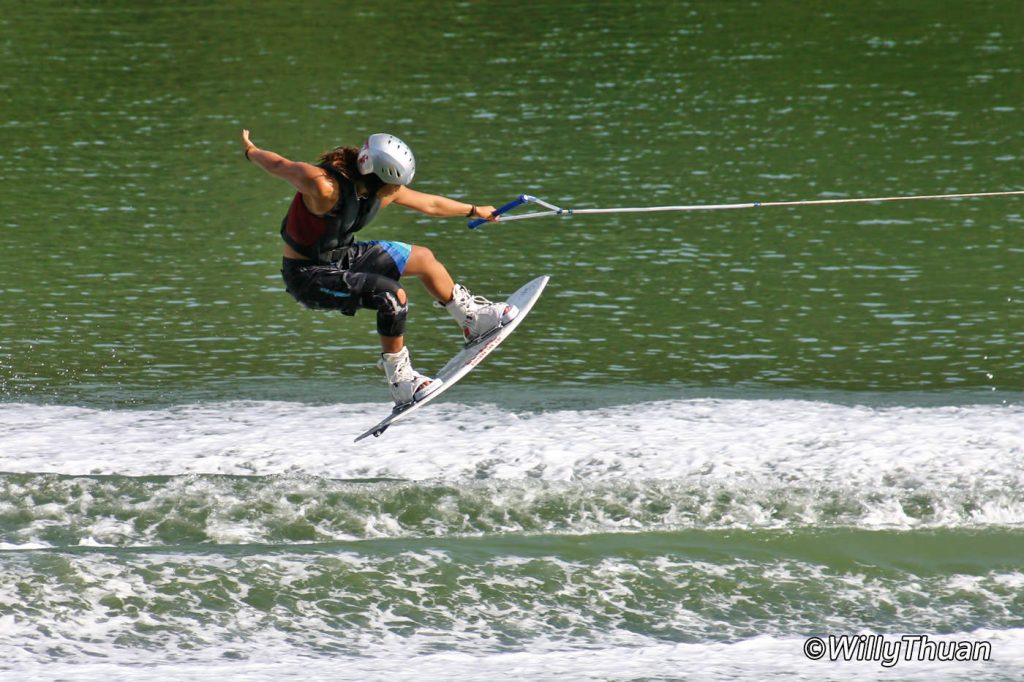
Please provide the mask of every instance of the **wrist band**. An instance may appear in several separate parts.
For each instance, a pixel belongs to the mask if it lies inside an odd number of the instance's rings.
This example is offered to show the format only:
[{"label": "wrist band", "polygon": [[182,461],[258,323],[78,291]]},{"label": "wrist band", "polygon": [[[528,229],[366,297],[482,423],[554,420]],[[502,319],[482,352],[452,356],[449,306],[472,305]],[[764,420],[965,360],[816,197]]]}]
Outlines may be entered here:
[{"label": "wrist band", "polygon": [[249,157],[249,153],[252,149],[256,147],[255,145],[251,145],[244,150],[244,155],[246,159],[246,160],[250,160]]},{"label": "wrist band", "polygon": [[466,217],[472,217],[475,215],[477,207],[474,205],[472,205],[470,210],[469,211],[466,215]]}]

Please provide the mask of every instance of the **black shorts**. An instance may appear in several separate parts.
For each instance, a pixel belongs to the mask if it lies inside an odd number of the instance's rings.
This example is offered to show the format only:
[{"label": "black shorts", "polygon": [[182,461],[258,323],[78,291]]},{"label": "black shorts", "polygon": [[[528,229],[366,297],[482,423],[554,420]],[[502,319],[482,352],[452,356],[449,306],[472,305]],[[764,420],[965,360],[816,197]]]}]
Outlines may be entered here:
[{"label": "black shorts", "polygon": [[282,275],[288,293],[300,303],[309,308],[335,310],[353,316],[358,308],[377,308],[378,304],[372,298],[381,291],[398,289],[398,283],[411,252],[411,246],[400,242],[373,241],[355,243],[344,252],[341,259],[335,263],[321,264],[306,260],[283,258]]}]

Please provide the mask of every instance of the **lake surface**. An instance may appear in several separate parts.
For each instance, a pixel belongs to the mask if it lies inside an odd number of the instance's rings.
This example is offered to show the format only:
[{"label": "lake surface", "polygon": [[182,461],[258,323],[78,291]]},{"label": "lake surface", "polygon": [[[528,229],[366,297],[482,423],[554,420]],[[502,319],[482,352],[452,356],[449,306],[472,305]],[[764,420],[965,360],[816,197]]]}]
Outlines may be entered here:
[{"label": "lake surface", "polygon": [[[293,191],[243,160],[239,132],[249,127],[257,144],[299,161],[382,130],[405,139],[417,154],[416,188],[477,204],[502,204],[525,192],[573,209],[1020,191],[1023,16],[1016,3],[665,3],[639,2],[323,4],[298,7],[236,3],[37,3],[9,9],[0,20],[0,235],[0,624],[1,670],[20,679],[164,678],[492,679],[504,675],[564,679],[860,678],[878,675],[879,663],[807,661],[806,637],[866,633],[993,642],[991,662],[903,662],[885,673],[894,678],[1013,679],[1024,661],[1024,469],[1024,197],[1012,197],[536,219],[468,230],[463,219],[436,220],[392,206],[361,235],[426,245],[473,291],[497,299],[542,273],[553,279],[518,333],[434,408],[368,444],[350,441],[388,411],[372,313],[349,318],[304,310],[282,291],[278,228]],[[460,331],[413,280],[408,340],[418,369],[434,372],[460,347]]]}]

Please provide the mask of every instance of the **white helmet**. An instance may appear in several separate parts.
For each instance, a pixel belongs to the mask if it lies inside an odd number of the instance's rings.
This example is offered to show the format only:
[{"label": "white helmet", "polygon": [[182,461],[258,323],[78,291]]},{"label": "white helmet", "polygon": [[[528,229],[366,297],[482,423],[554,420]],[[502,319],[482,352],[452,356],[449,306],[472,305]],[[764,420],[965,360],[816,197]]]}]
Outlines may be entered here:
[{"label": "white helmet", "polygon": [[415,173],[415,160],[411,150],[403,141],[389,134],[379,133],[370,136],[361,147],[358,158],[358,169],[361,174],[366,175],[374,173],[387,184],[409,185]]}]

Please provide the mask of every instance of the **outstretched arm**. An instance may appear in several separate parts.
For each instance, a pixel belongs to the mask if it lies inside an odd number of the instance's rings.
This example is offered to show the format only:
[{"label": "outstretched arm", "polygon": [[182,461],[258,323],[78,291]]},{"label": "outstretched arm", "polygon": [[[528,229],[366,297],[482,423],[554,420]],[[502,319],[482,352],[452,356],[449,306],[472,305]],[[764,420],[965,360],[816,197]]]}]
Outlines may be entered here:
[{"label": "outstretched arm", "polygon": [[493,215],[496,207],[487,205],[478,206],[458,201],[445,197],[416,191],[401,185],[390,197],[393,202],[399,205],[416,210],[427,215],[438,217],[454,217],[483,218],[493,222],[497,221],[498,217]]},{"label": "outstretched arm", "polygon": [[332,184],[324,170],[314,165],[302,162],[294,162],[276,153],[259,148],[251,142],[249,130],[243,130],[242,137],[244,153],[248,160],[260,167],[272,176],[277,177],[290,183],[300,192],[311,197],[315,200],[331,197],[333,189]]}]

